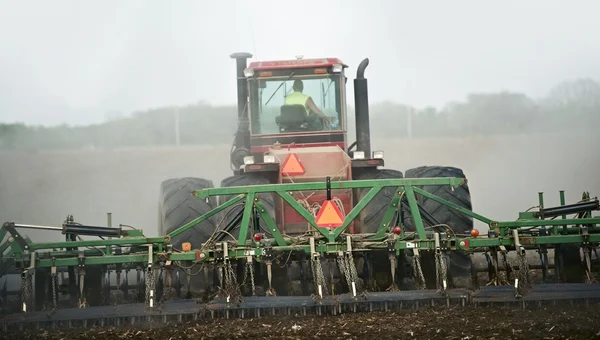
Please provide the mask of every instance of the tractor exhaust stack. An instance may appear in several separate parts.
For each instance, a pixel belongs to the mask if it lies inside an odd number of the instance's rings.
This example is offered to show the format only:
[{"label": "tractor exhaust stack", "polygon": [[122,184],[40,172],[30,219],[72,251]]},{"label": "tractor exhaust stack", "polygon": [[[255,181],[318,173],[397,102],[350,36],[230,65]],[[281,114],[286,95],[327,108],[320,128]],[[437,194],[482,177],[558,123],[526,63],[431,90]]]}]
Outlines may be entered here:
[{"label": "tractor exhaust stack", "polygon": [[247,59],[252,58],[252,54],[245,52],[238,52],[230,55],[231,59],[236,59],[237,94],[238,98],[237,102],[238,112],[238,130],[236,133],[234,144],[234,149],[231,154],[231,162],[236,171],[243,163],[244,157],[250,155],[250,137],[248,113],[248,84],[245,77],[244,72],[247,66]]},{"label": "tractor exhaust stack", "polygon": [[360,64],[357,70],[357,76],[354,81],[355,101],[355,115],[357,150],[359,151],[363,151],[367,158],[371,156],[370,135],[370,122],[368,96],[368,88],[367,79],[363,77],[365,70],[369,63],[369,59],[365,58]]}]

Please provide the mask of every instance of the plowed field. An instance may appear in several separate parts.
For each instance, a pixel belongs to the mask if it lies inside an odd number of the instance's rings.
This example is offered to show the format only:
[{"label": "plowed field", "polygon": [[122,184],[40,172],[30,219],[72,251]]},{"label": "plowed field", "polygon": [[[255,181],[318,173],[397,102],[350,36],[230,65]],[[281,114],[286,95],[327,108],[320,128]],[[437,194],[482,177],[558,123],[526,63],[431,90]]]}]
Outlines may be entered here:
[{"label": "plowed field", "polygon": [[515,339],[589,339],[600,338],[600,317],[597,312],[600,305],[591,305],[586,308],[560,307],[527,309],[513,308],[493,309],[489,308],[427,309],[398,311],[385,313],[359,314],[348,314],[335,316],[283,317],[268,317],[256,319],[221,320],[202,321],[177,325],[170,325],[158,328],[141,327],[99,328],[77,329],[58,331],[28,331],[19,334],[5,335],[2,339],[195,339],[375,339]]}]

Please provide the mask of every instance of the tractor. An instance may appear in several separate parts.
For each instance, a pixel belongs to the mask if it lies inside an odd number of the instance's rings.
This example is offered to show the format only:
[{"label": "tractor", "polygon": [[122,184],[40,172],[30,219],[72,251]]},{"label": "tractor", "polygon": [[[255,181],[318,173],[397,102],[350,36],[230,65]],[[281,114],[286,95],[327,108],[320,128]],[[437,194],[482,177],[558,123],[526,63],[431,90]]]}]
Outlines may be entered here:
[{"label": "tractor", "polygon": [[[449,166],[422,166],[404,171],[385,168],[383,151],[371,150],[367,80],[364,76],[369,59],[360,62],[354,83],[356,142],[348,143],[346,94],[346,65],[338,58],[296,59],[246,63],[251,54],[238,52],[230,56],[236,60],[238,125],[230,157],[231,172],[216,188],[210,179],[199,177],[172,178],[161,182],[159,202],[159,236],[149,237],[142,230],[124,224],[114,227],[109,213],[106,227],[83,224],[69,214],[61,226],[28,224],[6,221],[0,229],[0,271],[6,278],[0,293],[0,306],[5,314],[0,328],[22,330],[26,325],[54,327],[80,325],[87,327],[89,322],[124,324],[143,319],[151,323],[207,317],[306,313],[313,309],[317,314],[381,310],[440,304],[449,306],[566,301],[600,299],[598,248],[600,237],[599,199],[584,191],[580,201],[566,205],[564,190],[560,192],[560,206],[545,207],[543,192],[538,193],[538,206],[519,212],[516,220],[500,221],[473,212],[467,178],[460,168]],[[33,242],[22,229],[50,230],[65,236],[62,242]],[[473,227],[475,219],[489,227],[486,236]],[[8,288],[9,275],[17,284]],[[487,275],[481,288],[479,274]]]},{"label": "tractor", "polygon": [[[384,151],[371,149],[368,92],[367,80],[364,75],[370,59],[364,59],[357,68],[354,90],[356,141],[350,144],[348,139],[347,76],[347,65],[337,58],[296,59],[246,62],[252,55],[248,53],[234,53],[230,57],[236,60],[238,125],[230,157],[232,174],[221,182],[220,187],[240,187],[272,184],[384,179],[450,177],[465,178],[463,171],[457,167],[425,166],[405,171],[384,168]],[[213,181],[200,177],[166,179],[160,186],[159,233],[165,235],[229,200],[232,196],[221,196],[200,200],[190,194],[195,190],[214,187]],[[325,226],[338,227],[348,212],[365,197],[369,188],[322,190],[293,192],[293,198],[316,217],[322,217]],[[356,270],[363,283],[374,290],[383,290],[397,284],[405,288],[402,278],[409,278],[414,275],[410,252],[404,252],[396,268],[390,268],[387,254],[362,254],[355,259]],[[224,210],[220,215],[202,222],[171,240],[176,249],[186,244],[195,250],[210,240],[238,239],[243,204]],[[267,291],[265,275],[271,276],[279,294],[293,295],[310,293],[312,278],[306,254],[301,253],[282,258],[273,273],[259,273],[256,281],[265,283],[260,289]],[[282,234],[291,238],[309,235],[315,231],[306,220],[274,193],[260,193],[260,199]],[[473,219],[432,200],[418,197],[419,210],[430,227],[452,226],[455,234],[468,235],[473,228]],[[378,229],[395,192],[395,187],[382,189],[350,224],[348,231],[353,234],[374,234]],[[465,287],[470,285],[471,261],[462,251],[450,253],[449,277],[451,287]],[[471,209],[470,190],[466,183],[453,191],[446,186],[426,186],[422,188],[467,209]],[[218,282],[216,276],[207,272],[190,279],[191,291],[198,294],[208,294]],[[433,253],[425,251],[420,254],[424,264],[421,269],[429,288],[434,288],[435,272]],[[414,231],[410,210],[404,199],[394,219],[395,225]],[[310,97],[321,113],[317,114],[306,105],[286,101],[295,91]],[[332,259],[322,262],[325,273],[331,272],[338,289],[342,289],[339,280],[340,273]],[[273,234],[263,227],[250,237],[267,237]],[[246,276],[238,260],[237,276]],[[333,202],[324,208],[325,201]]]}]

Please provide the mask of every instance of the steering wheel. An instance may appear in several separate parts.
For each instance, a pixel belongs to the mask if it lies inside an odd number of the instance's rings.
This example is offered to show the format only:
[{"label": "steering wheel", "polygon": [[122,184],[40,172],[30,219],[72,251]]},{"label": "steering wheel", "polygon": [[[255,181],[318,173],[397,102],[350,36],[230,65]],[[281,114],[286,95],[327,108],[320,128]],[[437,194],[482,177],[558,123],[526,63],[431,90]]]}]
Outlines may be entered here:
[{"label": "steering wheel", "polygon": [[321,117],[319,117],[320,120],[323,126],[323,130],[331,130],[331,124],[329,120],[325,118]]},{"label": "steering wheel", "polygon": [[323,124],[324,130],[333,130],[333,126],[338,124],[338,118],[335,116],[326,116],[333,119],[331,121],[328,119],[320,117],[319,118]]}]

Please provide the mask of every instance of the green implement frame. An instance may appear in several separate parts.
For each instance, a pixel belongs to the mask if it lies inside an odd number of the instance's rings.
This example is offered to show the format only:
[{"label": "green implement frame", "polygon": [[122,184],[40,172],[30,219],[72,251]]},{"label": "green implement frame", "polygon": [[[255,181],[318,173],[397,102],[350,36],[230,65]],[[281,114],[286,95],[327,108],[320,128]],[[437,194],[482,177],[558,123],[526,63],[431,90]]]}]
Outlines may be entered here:
[{"label": "green implement frame", "polygon": [[[587,255],[600,243],[600,218],[591,213],[600,209],[598,201],[585,192],[581,201],[570,205],[564,205],[564,192],[560,192],[561,206],[553,208],[543,208],[543,194],[539,194],[539,210],[520,213],[515,221],[496,221],[459,206],[421,188],[428,186],[448,186],[454,189],[466,183],[464,178],[422,178],[418,179],[393,179],[298,183],[203,189],[192,193],[198,199],[206,199],[211,196],[234,196],[228,201],[166,235],[158,237],[146,237],[141,230],[106,227],[85,226],[74,222],[71,216],[61,227],[25,225],[12,222],[5,223],[0,230],[1,271],[5,274],[11,267],[23,276],[23,282],[39,268],[51,268],[54,275],[59,267],[75,268],[84,273],[87,266],[124,266],[147,268],[147,273],[175,262],[188,264],[217,263],[249,258],[257,262],[270,262],[275,252],[298,252],[316,257],[355,253],[382,252],[389,254],[391,259],[405,251],[431,251],[440,254],[458,250],[466,253],[515,250],[523,256],[527,249],[551,248],[568,244],[580,245]],[[315,216],[293,198],[292,192],[370,188],[365,197],[357,203],[344,219],[341,227],[329,228],[320,227],[315,220]],[[188,250],[174,249],[171,240],[208,219],[241,202],[244,206],[239,235],[235,241],[210,242]],[[466,234],[453,230],[451,225],[441,229],[436,226],[426,226],[417,201],[418,195],[428,198],[481,222],[489,227],[488,235],[478,235],[477,231]],[[258,196],[266,193],[278,195],[313,227],[313,233],[300,239],[282,234]],[[348,234],[349,225],[382,189],[388,187],[396,189],[376,232],[368,234]],[[66,241],[37,243],[19,232],[21,228],[55,230],[66,234]],[[412,226],[410,230],[402,223],[405,212],[411,215]],[[76,239],[82,235],[100,237],[92,240]],[[254,238],[257,233],[263,237]],[[266,227],[261,228],[259,221]]]}]

